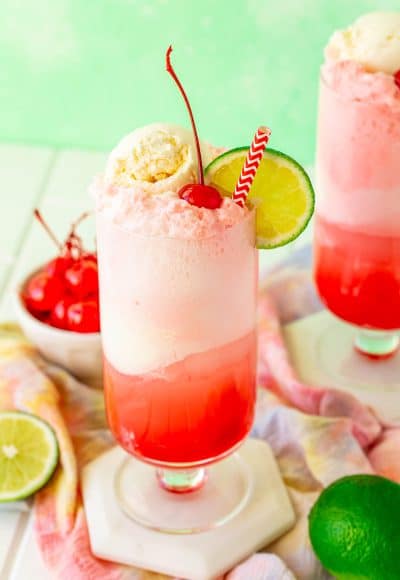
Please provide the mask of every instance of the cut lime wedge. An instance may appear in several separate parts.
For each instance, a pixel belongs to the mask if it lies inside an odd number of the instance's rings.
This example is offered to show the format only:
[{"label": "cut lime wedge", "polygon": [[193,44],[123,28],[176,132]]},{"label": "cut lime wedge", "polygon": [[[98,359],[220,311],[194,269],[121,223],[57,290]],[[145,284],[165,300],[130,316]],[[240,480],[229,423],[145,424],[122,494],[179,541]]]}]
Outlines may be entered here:
[{"label": "cut lime wedge", "polygon": [[0,502],[8,502],[23,499],[31,495],[46,484],[54,472],[58,462],[59,453],[57,439],[51,427],[46,423],[35,416],[19,412],[1,412],[0,417]]},{"label": "cut lime wedge", "polygon": [[[303,167],[290,157],[278,151],[271,149],[266,149],[249,192],[248,199],[249,204],[256,208],[257,247],[261,249],[273,248],[284,245],[298,237],[307,225],[313,213],[315,196],[311,182]],[[207,182],[213,185],[225,196],[231,196],[238,180],[248,152],[248,147],[242,147],[225,152],[210,163],[206,168],[205,173]]]}]

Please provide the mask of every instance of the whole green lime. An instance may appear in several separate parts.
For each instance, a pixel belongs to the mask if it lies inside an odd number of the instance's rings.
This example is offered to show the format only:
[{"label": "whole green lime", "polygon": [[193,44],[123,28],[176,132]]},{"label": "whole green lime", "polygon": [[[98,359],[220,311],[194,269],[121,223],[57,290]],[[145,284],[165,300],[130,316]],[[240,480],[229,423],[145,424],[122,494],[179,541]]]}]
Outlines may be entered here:
[{"label": "whole green lime", "polygon": [[335,482],[323,491],[309,514],[309,534],[314,551],[325,568],[339,580],[400,580],[400,485],[382,477],[371,475],[356,475],[345,477]]}]

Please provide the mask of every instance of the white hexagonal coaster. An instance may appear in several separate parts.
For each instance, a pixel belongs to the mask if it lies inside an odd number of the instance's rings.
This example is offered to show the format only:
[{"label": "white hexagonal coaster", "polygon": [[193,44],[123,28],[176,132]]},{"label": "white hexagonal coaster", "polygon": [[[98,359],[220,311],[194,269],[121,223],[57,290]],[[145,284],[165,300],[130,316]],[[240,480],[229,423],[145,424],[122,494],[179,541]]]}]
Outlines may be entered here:
[{"label": "white hexagonal coaster", "polygon": [[124,514],[117,501],[114,483],[115,474],[127,455],[121,448],[115,447],[92,462],[84,469],[82,487],[92,551],[97,557],[191,580],[210,580],[225,572],[254,552],[267,545],[291,528],[295,521],[295,515],[277,465],[269,446],[265,442],[249,438],[237,452],[250,471],[253,484],[250,497],[241,511],[224,525],[204,532],[184,535],[162,533],[139,525]]}]

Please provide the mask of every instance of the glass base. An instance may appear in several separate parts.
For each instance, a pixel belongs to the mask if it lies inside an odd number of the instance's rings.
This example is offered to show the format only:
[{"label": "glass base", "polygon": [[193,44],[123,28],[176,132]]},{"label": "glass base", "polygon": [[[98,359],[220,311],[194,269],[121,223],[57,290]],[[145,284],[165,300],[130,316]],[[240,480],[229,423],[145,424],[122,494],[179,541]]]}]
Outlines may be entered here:
[{"label": "glass base", "polygon": [[357,351],[366,356],[373,359],[383,359],[391,357],[397,350],[399,346],[400,340],[399,336],[395,333],[370,330],[363,330],[355,337],[354,345]]},{"label": "glass base", "polygon": [[179,534],[197,533],[217,527],[229,521],[242,510],[251,494],[252,480],[249,469],[236,452],[228,457],[208,467],[177,470],[159,470],[133,457],[128,457],[122,464],[115,476],[115,491],[121,509],[132,519],[142,525],[158,531]]},{"label": "glass base", "polygon": [[334,379],[333,383],[337,386],[364,388],[380,388],[382,393],[383,387],[400,388],[400,353],[398,349],[399,341],[399,336],[395,333],[365,330],[349,325],[338,319],[333,318],[331,323],[325,327],[316,340],[317,359],[325,371]]}]

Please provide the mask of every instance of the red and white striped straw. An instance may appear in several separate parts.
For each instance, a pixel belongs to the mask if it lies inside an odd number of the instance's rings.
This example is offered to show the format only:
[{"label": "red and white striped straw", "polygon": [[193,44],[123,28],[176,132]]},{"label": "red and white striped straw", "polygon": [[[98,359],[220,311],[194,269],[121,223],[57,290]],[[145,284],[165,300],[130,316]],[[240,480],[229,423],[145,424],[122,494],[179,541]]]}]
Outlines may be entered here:
[{"label": "red and white striped straw", "polygon": [[257,129],[249,150],[238,181],[233,194],[233,200],[242,207],[244,206],[251,186],[262,158],[264,150],[268,142],[271,132],[269,128],[262,126]]}]

